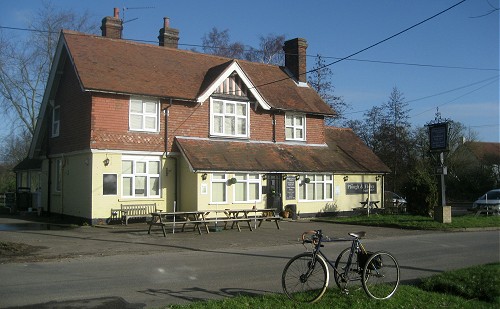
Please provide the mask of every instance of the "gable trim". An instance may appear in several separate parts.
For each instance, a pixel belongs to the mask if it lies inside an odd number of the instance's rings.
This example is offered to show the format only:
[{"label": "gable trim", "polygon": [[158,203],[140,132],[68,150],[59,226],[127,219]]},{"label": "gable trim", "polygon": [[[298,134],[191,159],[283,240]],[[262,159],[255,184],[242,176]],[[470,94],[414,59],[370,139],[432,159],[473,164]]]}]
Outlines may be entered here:
[{"label": "gable trim", "polygon": [[265,110],[269,110],[272,108],[264,99],[250,80],[237,61],[233,60],[231,64],[209,85],[205,91],[200,94],[196,100],[199,103],[203,104],[227,78],[235,71],[245,84],[250,92],[256,99],[259,105]]}]

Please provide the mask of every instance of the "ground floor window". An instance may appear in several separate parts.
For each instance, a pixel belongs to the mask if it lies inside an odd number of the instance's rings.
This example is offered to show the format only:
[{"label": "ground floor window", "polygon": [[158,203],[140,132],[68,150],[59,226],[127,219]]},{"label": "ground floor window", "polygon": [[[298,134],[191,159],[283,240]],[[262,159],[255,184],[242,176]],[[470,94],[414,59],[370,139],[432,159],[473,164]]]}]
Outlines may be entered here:
[{"label": "ground floor window", "polygon": [[246,174],[240,173],[242,174],[235,174],[235,178],[237,182],[234,185],[234,202],[256,202],[260,201],[261,183],[259,174]]},{"label": "ground floor window", "polygon": [[122,196],[127,197],[160,197],[160,157],[129,156],[123,156],[122,161]]},{"label": "ground floor window", "polygon": [[329,174],[316,174],[314,175],[301,175],[300,179],[299,200],[308,201],[329,201],[333,200],[333,175]]},{"label": "ground floor window", "polygon": [[211,202],[214,203],[226,203],[227,201],[227,176],[226,174],[218,173],[214,173],[211,177]]},{"label": "ground floor window", "polygon": [[103,195],[117,195],[117,174],[103,174]]}]

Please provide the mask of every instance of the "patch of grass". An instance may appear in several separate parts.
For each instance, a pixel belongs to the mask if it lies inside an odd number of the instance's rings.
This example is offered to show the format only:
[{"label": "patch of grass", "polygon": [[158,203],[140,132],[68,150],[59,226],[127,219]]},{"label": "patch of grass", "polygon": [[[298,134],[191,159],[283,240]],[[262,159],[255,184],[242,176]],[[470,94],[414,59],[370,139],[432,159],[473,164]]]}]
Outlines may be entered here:
[{"label": "patch of grass", "polygon": [[321,218],[321,221],[349,224],[399,228],[406,229],[439,230],[458,229],[477,228],[500,227],[500,216],[479,216],[469,215],[453,217],[451,223],[444,224],[436,221],[432,217],[409,215],[387,215],[373,214],[369,216],[363,215],[348,217],[329,217]]},{"label": "patch of grass", "polygon": [[[394,296],[388,300],[379,301],[369,298],[361,288],[351,289],[348,295],[343,294],[336,288],[329,289],[321,299],[316,304],[306,304],[296,303],[290,300],[283,294],[271,294],[253,297],[249,296],[239,296],[217,300],[197,302],[185,305],[170,305],[162,308],[188,309],[223,308],[267,308],[271,309],[282,308],[288,309],[311,308],[339,308],[351,309],[386,308],[390,309],[403,308],[426,308],[487,309],[499,307],[499,279],[500,263],[447,272],[427,279],[420,286],[401,285]],[[468,293],[459,292],[454,286],[458,283],[463,286],[458,289],[468,291]],[[485,297],[486,293],[494,297]]]}]

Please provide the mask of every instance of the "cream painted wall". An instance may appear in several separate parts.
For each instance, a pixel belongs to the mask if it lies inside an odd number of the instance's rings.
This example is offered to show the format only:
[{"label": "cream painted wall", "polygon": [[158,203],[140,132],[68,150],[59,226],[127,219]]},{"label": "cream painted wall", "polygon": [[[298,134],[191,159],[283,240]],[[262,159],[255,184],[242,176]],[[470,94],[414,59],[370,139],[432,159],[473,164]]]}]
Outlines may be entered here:
[{"label": "cream painted wall", "polygon": [[[158,209],[166,211],[166,199],[168,189],[174,189],[173,182],[174,175],[171,171],[175,170],[172,160],[165,161],[165,158],[162,159],[162,168],[160,173],[161,193],[161,198],[122,198],[122,183],[121,179],[122,167],[122,154],[118,153],[110,153],[98,152],[92,154],[92,199],[92,219],[108,219],[111,215],[111,209],[119,209],[121,204],[149,204],[156,203]],[[103,195],[103,174],[117,174],[117,195]],[[104,161],[109,158],[109,163],[106,167]],[[169,176],[166,176],[167,169],[169,172]]]}]

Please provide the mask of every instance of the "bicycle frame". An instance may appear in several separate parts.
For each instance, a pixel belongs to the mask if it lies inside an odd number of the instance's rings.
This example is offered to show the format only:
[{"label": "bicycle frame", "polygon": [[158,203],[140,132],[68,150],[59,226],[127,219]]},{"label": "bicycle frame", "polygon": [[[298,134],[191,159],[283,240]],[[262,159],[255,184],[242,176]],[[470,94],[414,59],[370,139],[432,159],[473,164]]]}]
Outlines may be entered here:
[{"label": "bicycle frame", "polygon": [[307,273],[305,277],[309,277],[310,273],[314,270],[317,255],[320,255],[327,263],[331,267],[335,273],[341,277],[347,284],[348,273],[351,268],[353,256],[359,252],[366,253],[366,250],[362,244],[359,238],[351,235],[354,238],[351,240],[351,246],[348,258],[345,269],[341,271],[335,267],[334,262],[331,261],[321,250],[323,240],[323,236],[320,230],[315,233],[319,235],[316,245],[313,241],[314,246],[312,252],[313,259],[314,263]]}]

